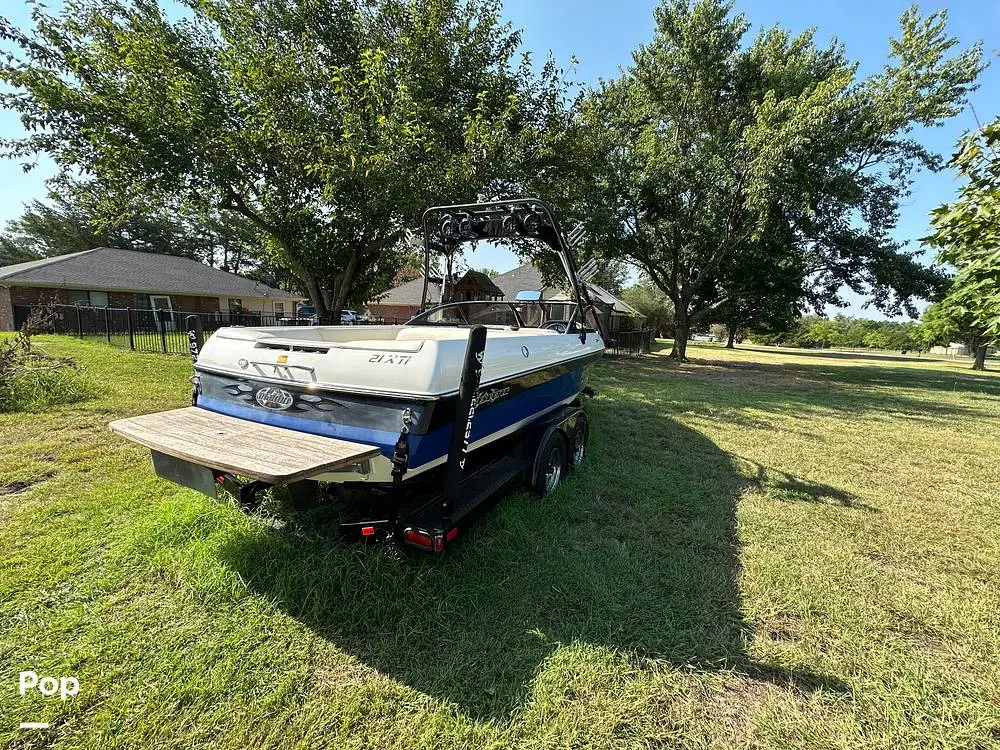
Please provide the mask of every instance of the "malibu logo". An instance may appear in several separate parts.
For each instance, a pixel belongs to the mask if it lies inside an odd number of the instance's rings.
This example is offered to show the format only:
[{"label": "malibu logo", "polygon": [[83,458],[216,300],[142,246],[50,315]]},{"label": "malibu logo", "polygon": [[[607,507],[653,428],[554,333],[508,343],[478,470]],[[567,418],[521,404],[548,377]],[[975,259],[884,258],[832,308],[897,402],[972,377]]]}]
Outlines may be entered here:
[{"label": "malibu logo", "polygon": [[258,404],[266,409],[277,410],[284,410],[288,408],[293,404],[294,398],[292,394],[281,388],[266,387],[258,390],[255,395],[255,399]]}]

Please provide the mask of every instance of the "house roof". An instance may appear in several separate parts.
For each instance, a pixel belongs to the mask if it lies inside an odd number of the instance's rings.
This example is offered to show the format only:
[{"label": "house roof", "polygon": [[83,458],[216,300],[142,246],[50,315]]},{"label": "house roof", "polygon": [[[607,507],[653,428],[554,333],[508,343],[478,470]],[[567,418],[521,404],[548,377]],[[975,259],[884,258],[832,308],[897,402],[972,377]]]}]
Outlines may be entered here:
[{"label": "house roof", "polygon": [[[556,290],[546,286],[538,269],[529,263],[494,277],[493,281],[502,289],[507,299],[514,299],[519,291],[527,290],[540,291],[547,289],[552,290],[552,295],[545,298],[554,300],[569,299],[568,295],[560,290]],[[633,316],[644,317],[631,306],[608,291],[593,283],[587,283],[587,288],[590,294],[611,307],[615,313]]]},{"label": "house roof", "polygon": [[300,295],[277,289],[241,276],[208,266],[195,260],[171,255],[149,253],[105,247],[0,267],[0,286],[38,286],[80,289],[183,294],[199,296],[238,297],[273,297],[300,299]]},{"label": "house roof", "polygon": [[[514,300],[518,292],[527,290],[538,291],[549,289],[554,293],[546,299],[554,300],[569,299],[565,293],[546,286],[538,269],[529,263],[502,274],[493,277],[492,282],[504,296],[506,300]],[[386,292],[372,303],[380,305],[409,305],[418,306],[422,303],[423,275]],[[611,307],[615,313],[639,317],[643,317],[638,311],[608,291],[593,283],[587,283],[590,294]],[[432,277],[429,286],[429,297],[432,302],[440,298],[440,278]]]},{"label": "house roof", "polygon": [[[627,315],[642,318],[646,318],[634,308],[627,303],[596,284],[592,283],[587,283],[588,290],[592,298],[595,298],[611,307],[614,313]],[[569,299],[565,293],[560,293],[551,299]]]},{"label": "house roof", "polygon": [[[414,279],[389,290],[373,300],[371,304],[382,305],[410,305],[419,307],[422,303],[423,282],[424,276],[420,275]],[[429,291],[428,295],[431,300],[439,299],[440,290],[440,278],[432,277],[428,286]]]},{"label": "house roof", "polygon": [[[423,290],[423,274],[416,278],[387,291],[370,303],[376,305],[405,305],[419,307],[422,303],[421,297]],[[504,292],[486,274],[469,269],[456,283],[456,287],[465,282],[477,282],[481,290],[496,296],[503,296]],[[428,285],[428,298],[433,303],[440,298],[440,291],[441,278],[432,276]]]},{"label": "house roof", "polygon": [[493,282],[503,293],[506,299],[511,300],[515,299],[518,292],[527,290],[540,291],[545,287],[541,274],[537,268],[529,263],[502,274],[493,277]]}]

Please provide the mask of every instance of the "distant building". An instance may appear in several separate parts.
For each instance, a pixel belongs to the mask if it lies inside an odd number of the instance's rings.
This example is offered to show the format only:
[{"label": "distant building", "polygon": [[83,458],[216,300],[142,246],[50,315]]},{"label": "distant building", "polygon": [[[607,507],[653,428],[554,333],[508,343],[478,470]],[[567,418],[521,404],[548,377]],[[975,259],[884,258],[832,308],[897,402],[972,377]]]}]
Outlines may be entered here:
[{"label": "distant building", "polygon": [[[421,275],[416,278],[384,293],[368,306],[369,313],[372,317],[392,322],[404,322],[412,317],[420,310],[425,278]],[[451,291],[452,301],[491,301],[504,299],[504,292],[485,274],[477,271],[469,270],[456,281]],[[433,303],[437,303],[442,297],[442,278],[438,276],[429,278],[427,297]]]},{"label": "distant building", "polygon": [[166,316],[175,312],[215,313],[224,316],[237,312],[248,322],[265,315],[279,317],[294,315],[296,302],[300,296],[183,257],[103,247],[85,251],[0,267],[0,331],[17,330],[26,319],[32,306],[41,303],[163,311]]},{"label": "distant building", "polygon": [[[973,356],[975,353],[971,351],[965,344],[958,342],[952,342],[947,346],[932,346],[929,351],[930,354],[934,354],[948,356]],[[997,350],[991,346],[987,348],[987,355],[992,356]]]},{"label": "distant building", "polygon": [[[519,291],[540,291],[543,300],[555,302],[566,301],[566,318],[572,312],[572,303],[569,296],[563,290],[556,287],[546,286],[539,269],[529,263],[502,274],[493,277],[493,281],[504,293],[506,299],[514,299]],[[590,297],[602,316],[602,327],[608,332],[640,327],[645,319],[639,312],[622,300],[596,284],[588,282],[587,289]]]},{"label": "distant building", "polygon": [[[479,272],[469,271],[456,282],[452,296],[455,301],[478,300],[514,300],[520,291],[536,291],[541,293],[542,300],[555,303],[549,307],[553,319],[568,319],[575,307],[567,294],[557,287],[546,286],[538,269],[530,263],[490,278]],[[372,317],[390,322],[402,322],[414,316],[420,310],[424,279],[422,275],[415,279],[385,292],[367,307]],[[645,318],[629,305],[596,284],[589,283],[587,287],[591,298],[600,314],[602,328],[607,332],[640,327]],[[441,297],[442,278],[438,276],[429,278],[427,295],[430,304],[437,304]]]}]

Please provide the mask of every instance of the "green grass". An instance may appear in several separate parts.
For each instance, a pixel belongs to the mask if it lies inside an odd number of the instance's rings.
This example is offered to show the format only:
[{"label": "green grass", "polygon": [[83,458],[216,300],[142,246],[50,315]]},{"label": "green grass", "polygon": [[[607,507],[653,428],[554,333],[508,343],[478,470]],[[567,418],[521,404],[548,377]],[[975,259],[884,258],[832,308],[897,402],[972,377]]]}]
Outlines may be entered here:
[{"label": "green grass", "polygon": [[[1000,745],[1000,475],[1000,378],[957,365],[846,354],[690,347],[694,364],[678,366],[663,356],[603,363],[594,376],[592,452],[584,469],[543,502],[522,494],[510,497],[443,558],[409,558],[401,563],[340,542],[322,526],[275,529],[234,509],[155,478],[146,452],[108,433],[109,419],[185,405],[189,391],[187,358],[127,353],[99,344],[49,339],[48,351],[79,357],[99,386],[96,399],[42,413],[0,415],[0,494],[0,543],[0,746],[73,748],[648,747],[990,748]],[[70,701],[16,696],[20,669],[79,677],[82,692]],[[18,721],[51,721],[48,732],[18,731]]]}]

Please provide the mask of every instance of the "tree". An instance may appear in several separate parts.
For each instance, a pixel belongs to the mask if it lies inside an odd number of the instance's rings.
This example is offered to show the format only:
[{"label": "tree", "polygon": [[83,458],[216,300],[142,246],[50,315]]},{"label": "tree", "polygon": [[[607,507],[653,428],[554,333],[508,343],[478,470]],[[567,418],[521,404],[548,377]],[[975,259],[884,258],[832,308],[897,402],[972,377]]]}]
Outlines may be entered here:
[{"label": "tree", "polygon": [[163,207],[141,216],[126,216],[114,225],[102,220],[97,211],[79,198],[86,190],[67,188],[50,194],[49,202],[35,200],[28,204],[20,217],[10,220],[0,236],[0,265],[88,250],[95,247],[108,246],[144,252],[171,254],[191,258],[234,273],[250,273],[267,263],[262,252],[263,239],[257,229],[242,217],[188,209],[183,206]]},{"label": "tree", "polygon": [[942,300],[929,306],[923,315],[917,334],[922,349],[929,349],[933,346],[947,346],[953,342],[961,342],[973,355],[973,370],[984,370],[987,349],[991,341],[995,340],[980,324],[976,316],[949,295]]},{"label": "tree", "polygon": [[497,0],[319,0],[307,3],[261,0],[203,0],[187,3],[185,16],[173,22],[154,0],[68,0],[57,17],[36,8],[31,33],[0,20],[0,34],[17,52],[0,65],[0,79],[8,85],[0,103],[18,113],[30,134],[0,143],[6,156],[20,158],[46,152],[63,171],[83,170],[102,217],[130,214],[167,198],[244,217],[266,236],[286,266],[300,279],[325,323],[339,321],[338,310],[392,279],[404,232],[429,202],[453,202],[512,188],[525,176],[543,171],[551,144],[548,135],[567,120],[561,75],[550,59],[537,75],[526,56],[517,57],[520,35],[501,20]]},{"label": "tree", "polygon": [[935,231],[926,241],[939,249],[938,262],[952,264],[958,270],[954,281],[937,313],[947,318],[971,340],[976,341],[974,369],[985,369],[986,349],[990,343],[1000,341],[1000,155],[1000,117],[994,122],[963,138],[949,164],[957,170],[964,183],[955,202],[941,206],[932,212],[932,224]]},{"label": "tree", "polygon": [[622,300],[635,309],[646,318],[644,325],[654,330],[657,336],[667,336],[672,335],[672,323],[674,316],[674,310],[671,302],[663,292],[648,280],[643,280],[638,283],[624,290],[621,296]]},{"label": "tree", "polygon": [[775,222],[758,239],[749,243],[743,252],[735,255],[730,262],[720,267],[714,293],[717,301],[703,317],[722,324],[726,327],[727,348],[734,348],[737,339],[742,340],[750,328],[773,330],[784,330],[799,316],[805,303],[803,290],[805,272],[801,259],[789,252],[795,241],[789,234],[787,223]]},{"label": "tree", "polygon": [[780,226],[790,243],[758,255],[768,261],[761,273],[773,273],[784,259],[802,270],[799,298],[830,302],[843,284],[866,293],[884,311],[912,310],[912,297],[933,294],[942,276],[922,266],[889,237],[915,165],[937,169],[940,160],[907,135],[915,126],[931,126],[956,113],[982,67],[979,46],[948,57],[956,41],[945,34],[945,13],[922,19],[913,8],[902,15],[900,39],[890,41],[893,64],[862,81],[838,44],[818,48],[810,31],[795,38],[777,27],[763,30],[749,46],[742,42],[750,24],[722,0],[665,0],[657,7],[655,39],[635,52],[633,65],[617,79],[600,85],[581,105],[580,123],[591,154],[576,194],[579,214],[589,217],[588,229],[607,251],[633,260],[674,303],[676,332],[673,356],[683,358],[691,322],[731,303],[734,293],[721,281],[773,229]]}]

